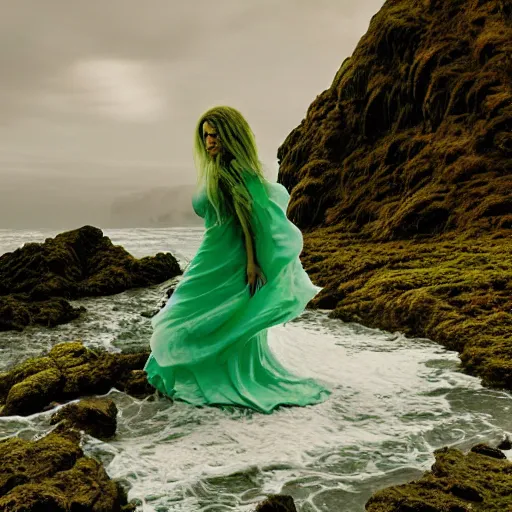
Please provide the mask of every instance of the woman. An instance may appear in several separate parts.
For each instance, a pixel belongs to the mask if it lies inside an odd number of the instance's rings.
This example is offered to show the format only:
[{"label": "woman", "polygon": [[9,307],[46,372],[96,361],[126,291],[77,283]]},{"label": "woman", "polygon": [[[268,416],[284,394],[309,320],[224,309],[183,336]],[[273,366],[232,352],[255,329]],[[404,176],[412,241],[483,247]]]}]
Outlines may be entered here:
[{"label": "woman", "polygon": [[198,189],[192,201],[195,212],[204,219],[206,229],[201,245],[164,308],[152,319],[153,333],[150,343],[152,351],[144,369],[151,385],[166,395],[196,405],[241,405],[269,414],[279,404],[306,405],[323,401],[331,392],[313,380],[295,376],[280,364],[270,350],[267,341],[267,328],[296,318],[321,288],[312,284],[299,259],[303,241],[301,231],[285,217],[290,195],[282,185],[268,182],[263,175],[252,131],[243,116],[232,107],[221,106],[210,109],[201,117],[195,130],[194,157],[198,172]]}]

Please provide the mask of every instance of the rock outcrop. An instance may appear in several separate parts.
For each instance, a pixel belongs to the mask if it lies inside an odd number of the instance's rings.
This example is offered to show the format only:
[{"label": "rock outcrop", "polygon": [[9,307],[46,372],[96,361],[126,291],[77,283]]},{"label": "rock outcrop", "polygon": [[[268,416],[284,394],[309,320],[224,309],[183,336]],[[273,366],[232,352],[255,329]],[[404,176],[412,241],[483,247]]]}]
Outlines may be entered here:
[{"label": "rock outcrop", "polygon": [[115,435],[117,424],[117,415],[118,411],[114,401],[107,398],[102,397],[100,398],[85,398],[73,403],[67,404],[51,416],[50,425],[58,424],[60,423],[67,426],[83,430],[88,434],[99,439],[108,439]]},{"label": "rock outcrop", "polygon": [[425,473],[421,479],[407,484],[390,487],[375,493],[366,504],[366,511],[371,512],[421,511],[438,512],[452,511],[467,512],[478,510],[489,512],[504,512],[512,509],[512,463],[506,460],[504,454],[499,450],[483,445],[476,445],[467,455],[456,449],[445,447],[435,452],[435,462],[429,472]]},{"label": "rock outcrop", "polygon": [[25,416],[47,409],[51,403],[61,403],[81,397],[107,393],[113,387],[137,397],[149,396],[155,392],[146,380],[146,374],[142,369],[149,355],[148,351],[132,353],[113,353],[102,350],[87,349],[81,342],[66,342],[54,346],[47,355],[29,359],[6,372],[0,372],[0,416],[18,415]]},{"label": "rock outcrop", "polygon": [[42,511],[63,512],[79,511],[88,512],[126,512],[135,510],[135,504],[127,502],[127,494],[118,482],[111,480],[100,463],[93,459],[85,456],[80,446],[80,433],[76,429],[59,427],[39,440],[29,441],[14,437],[0,440],[0,510],[5,511],[38,510]]},{"label": "rock outcrop", "polygon": [[352,232],[374,240],[408,239],[413,236],[452,231],[479,233],[512,228],[512,32],[512,9],[509,2],[498,0],[452,0],[448,6],[439,0],[388,0],[374,17],[351,57],[345,60],[329,88],[314,100],[300,126],[293,130],[279,149],[279,180],[292,191],[289,217],[301,228],[333,226],[346,233]]},{"label": "rock outcrop", "polygon": [[510,2],[495,0],[453,0],[448,4],[435,0],[388,0],[372,19],[368,29],[351,56],[343,62],[330,87],[313,100],[302,123],[290,133],[277,154],[280,161],[279,181],[292,191],[288,215],[304,232],[303,264],[315,283],[325,288],[309,305],[333,309],[331,316],[380,328],[403,331],[410,335],[430,338],[460,352],[465,370],[482,378],[487,385],[512,389],[512,137],[512,10]]},{"label": "rock outcrop", "polygon": [[275,495],[271,495],[257,506],[254,512],[297,512],[294,501],[292,497],[288,495],[283,495],[277,494]]},{"label": "rock outcrop", "polygon": [[0,256],[0,330],[21,329],[26,325],[37,324],[51,327],[78,317],[85,308],[74,308],[67,301],[84,297],[108,295],[119,293],[128,289],[148,286],[161,283],[182,273],[177,261],[170,253],[159,253],[155,256],[136,259],[120,246],[115,246],[97,227],[85,226],[79,229],[59,234],[54,238],[47,238],[44,243],[29,243],[14,251]]}]

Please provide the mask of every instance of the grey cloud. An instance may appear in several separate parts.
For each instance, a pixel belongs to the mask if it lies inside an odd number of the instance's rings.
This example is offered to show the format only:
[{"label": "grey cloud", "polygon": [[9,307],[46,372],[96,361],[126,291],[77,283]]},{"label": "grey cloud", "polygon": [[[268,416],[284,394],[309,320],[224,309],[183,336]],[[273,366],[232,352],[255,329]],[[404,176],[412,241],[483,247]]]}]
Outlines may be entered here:
[{"label": "grey cloud", "polygon": [[[197,118],[208,107],[218,103],[232,104],[246,114],[255,132],[262,160],[268,165],[271,179],[277,173],[274,164],[277,147],[302,118],[313,98],[329,85],[343,59],[348,56],[382,4],[382,0],[362,0],[355,2],[332,0],[196,0],[188,2],[181,0],[25,0],[0,0],[0,215],[3,219],[15,206],[25,226],[33,218],[45,218],[52,222],[71,207],[70,197],[77,197],[77,208],[68,216],[74,222],[86,217],[98,220],[95,211],[108,211],[108,203],[122,194],[181,183],[193,183],[195,179],[191,151],[191,136]],[[153,121],[144,123],[104,116],[69,79],[69,68],[80,61],[103,58],[122,59],[140,64],[156,94],[162,95],[161,115]],[[46,159],[54,163],[48,166],[40,165]],[[47,177],[45,187],[36,181]],[[95,206],[100,195],[103,207]],[[115,162],[107,167],[101,162]]]}]

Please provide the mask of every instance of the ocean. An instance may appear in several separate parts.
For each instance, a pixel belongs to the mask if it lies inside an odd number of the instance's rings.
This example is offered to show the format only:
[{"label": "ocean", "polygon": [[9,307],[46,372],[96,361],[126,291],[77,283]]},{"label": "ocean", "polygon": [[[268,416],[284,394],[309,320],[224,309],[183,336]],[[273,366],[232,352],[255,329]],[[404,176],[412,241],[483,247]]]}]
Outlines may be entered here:
[{"label": "ocean", "polygon": [[[306,310],[298,319],[269,329],[270,347],[287,367],[303,375],[320,378],[330,384],[334,392],[326,402],[315,406],[277,409],[271,416],[249,411],[230,412],[216,408],[198,408],[182,403],[172,403],[164,397],[136,399],[114,388],[106,395],[114,401],[119,409],[117,435],[105,442],[84,434],[83,451],[103,463],[109,476],[119,479],[143,512],[171,511],[188,512],[252,511],[268,492],[293,495],[299,512],[364,512],[364,504],[375,490],[417,478],[434,463],[433,450],[447,445],[466,449],[479,442],[495,443],[512,430],[512,395],[480,386],[479,379],[461,373],[457,353],[447,350],[429,340],[408,338],[398,332],[387,332],[329,318],[327,310]],[[156,308],[175,279],[154,287],[127,291],[113,296],[72,301],[74,305],[84,305],[88,311],[80,319],[52,329],[31,327],[19,332],[0,332],[0,371],[51,348],[57,342],[80,340],[88,347],[101,346],[116,352],[126,347],[149,347],[151,321],[140,313]],[[170,251],[185,269],[200,244],[204,228],[164,228],[156,229],[107,229],[103,233],[137,257]],[[55,410],[24,417],[0,417],[0,439],[11,436],[34,439],[51,430],[49,419]],[[41,242],[59,232],[50,230],[0,230],[0,254],[13,250],[27,242]]]}]

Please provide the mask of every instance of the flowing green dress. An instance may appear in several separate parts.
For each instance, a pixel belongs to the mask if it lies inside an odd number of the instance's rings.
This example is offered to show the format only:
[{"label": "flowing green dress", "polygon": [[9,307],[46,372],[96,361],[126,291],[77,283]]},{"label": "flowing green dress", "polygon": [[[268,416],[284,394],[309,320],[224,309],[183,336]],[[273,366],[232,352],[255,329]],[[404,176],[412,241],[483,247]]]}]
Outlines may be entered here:
[{"label": "flowing green dress", "polygon": [[285,187],[250,174],[244,178],[252,200],[251,216],[257,261],[267,281],[251,298],[246,280],[247,259],[243,231],[232,216],[224,223],[217,223],[214,209],[203,189],[192,198],[195,213],[204,218],[206,230],[199,248],[167,303],[152,319],[153,333],[150,341],[151,353],[144,367],[149,383],[165,395],[196,405],[238,405],[269,413],[280,404],[304,406],[324,401],[330,393],[326,387],[310,378],[303,378],[292,373],[281,364],[270,350],[267,339],[268,327],[289,321],[302,313],[306,305],[322,289],[313,284],[303,268],[299,258],[303,245],[302,233],[286,216],[289,195]]}]

